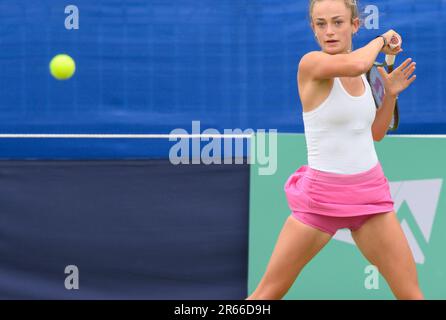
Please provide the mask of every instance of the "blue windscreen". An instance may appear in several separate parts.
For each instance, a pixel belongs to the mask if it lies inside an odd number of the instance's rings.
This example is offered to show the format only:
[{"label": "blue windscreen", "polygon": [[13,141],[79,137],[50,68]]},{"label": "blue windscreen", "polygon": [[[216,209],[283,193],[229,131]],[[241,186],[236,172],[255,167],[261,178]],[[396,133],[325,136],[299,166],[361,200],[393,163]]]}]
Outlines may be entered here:
[{"label": "blue windscreen", "polygon": [[[191,133],[191,121],[200,121],[202,130],[213,128],[222,133],[226,129],[276,129],[280,132],[303,132],[302,111],[296,88],[296,71],[300,58],[307,52],[319,49],[309,25],[307,1],[285,0],[280,1],[264,0],[121,0],[75,1],[79,14],[79,29],[67,29],[65,22],[72,12],[65,12],[68,2],[59,0],[13,1],[0,0],[0,133],[168,133],[179,127]],[[444,94],[446,64],[442,58],[446,39],[442,24],[446,17],[446,3],[441,0],[426,1],[406,0],[386,1],[360,1],[361,16],[366,22],[354,40],[355,49],[364,45],[377,35],[393,28],[402,35],[404,52],[397,58],[397,63],[411,56],[417,63],[417,81],[400,98],[401,126],[396,133],[405,134],[417,133],[430,134],[446,133],[446,110]],[[148,148],[121,139],[105,142],[90,140],[74,141],[20,140],[0,140],[0,158],[44,157],[57,158],[167,156],[168,142]],[[51,77],[48,68],[49,60],[58,53],[67,53],[75,59],[77,67],[74,77],[66,81],[58,81]],[[379,20],[373,20],[368,5],[379,10]]]}]

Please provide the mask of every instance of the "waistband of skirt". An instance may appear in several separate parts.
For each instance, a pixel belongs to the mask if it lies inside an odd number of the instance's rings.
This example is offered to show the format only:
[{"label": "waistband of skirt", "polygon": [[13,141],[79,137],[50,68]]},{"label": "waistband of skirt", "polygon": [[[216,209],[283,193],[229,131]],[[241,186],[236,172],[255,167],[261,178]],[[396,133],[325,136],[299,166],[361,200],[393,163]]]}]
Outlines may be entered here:
[{"label": "waistband of skirt", "polygon": [[346,184],[359,183],[367,181],[374,178],[378,178],[384,176],[384,173],[380,162],[378,161],[376,165],[370,169],[366,171],[354,174],[342,174],[322,171],[311,168],[307,165],[306,168],[305,176],[311,179],[324,182],[338,184]]}]

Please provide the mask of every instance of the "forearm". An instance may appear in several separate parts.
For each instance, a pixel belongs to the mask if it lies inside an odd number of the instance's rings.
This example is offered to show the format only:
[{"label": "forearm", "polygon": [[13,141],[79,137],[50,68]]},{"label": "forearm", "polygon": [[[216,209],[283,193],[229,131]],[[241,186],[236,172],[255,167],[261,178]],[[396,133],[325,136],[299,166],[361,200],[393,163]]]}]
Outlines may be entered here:
[{"label": "forearm", "polygon": [[378,55],[382,49],[384,42],[383,38],[379,37],[371,41],[365,46],[354,51],[350,54],[356,61],[360,61],[364,63],[364,70],[370,70],[375,62]]},{"label": "forearm", "polygon": [[373,137],[375,141],[379,141],[383,139],[387,132],[393,117],[397,96],[385,94],[382,105],[378,109],[375,116],[375,119],[372,125],[372,131]]}]

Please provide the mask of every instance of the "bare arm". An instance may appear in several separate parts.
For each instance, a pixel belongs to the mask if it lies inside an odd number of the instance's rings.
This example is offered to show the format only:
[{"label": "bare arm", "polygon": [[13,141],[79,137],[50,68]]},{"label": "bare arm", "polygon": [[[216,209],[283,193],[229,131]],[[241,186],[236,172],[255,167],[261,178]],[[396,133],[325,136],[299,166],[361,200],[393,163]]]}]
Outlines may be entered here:
[{"label": "bare arm", "polygon": [[[388,46],[383,48],[384,42],[384,38],[378,37],[371,41],[365,46],[347,54],[336,54],[332,55],[319,51],[314,51],[307,54],[302,58],[299,64],[299,71],[309,79],[318,80],[330,79],[336,77],[355,77],[365,73],[370,70],[378,55],[382,51],[388,54],[397,54],[402,51],[399,47],[392,49]],[[383,35],[389,43],[393,36],[401,37],[393,30],[390,30]]]},{"label": "bare arm", "polygon": [[416,75],[413,74],[416,68],[416,63],[410,58],[408,58],[397,68],[392,73],[388,74],[384,68],[379,67],[378,70],[384,82],[385,92],[384,99],[375,116],[375,119],[372,125],[372,133],[374,141],[381,141],[385,136],[389,128],[389,125],[392,119],[395,106],[395,102],[399,93],[407,89],[416,79]]},{"label": "bare arm", "polygon": [[372,135],[374,141],[380,141],[384,138],[387,133],[391,121],[393,117],[394,110],[396,102],[397,96],[389,94],[385,94],[382,104],[378,109],[376,113],[375,119],[372,125]]},{"label": "bare arm", "polygon": [[319,51],[314,51],[307,54],[300,60],[299,69],[300,70],[312,79],[317,80],[330,79],[336,77],[355,77],[365,73],[371,68],[383,45],[383,38],[376,38],[367,45],[348,54],[338,54],[332,55]]}]

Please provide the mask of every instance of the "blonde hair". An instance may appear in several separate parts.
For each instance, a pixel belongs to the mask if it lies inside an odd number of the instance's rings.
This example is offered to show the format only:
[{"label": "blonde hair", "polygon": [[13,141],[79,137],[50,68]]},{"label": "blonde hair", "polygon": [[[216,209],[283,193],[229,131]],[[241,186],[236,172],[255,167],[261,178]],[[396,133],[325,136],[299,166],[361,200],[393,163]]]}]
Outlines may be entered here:
[{"label": "blonde hair", "polygon": [[[359,18],[359,14],[358,5],[356,0],[343,0],[343,1],[347,8],[351,10],[352,18],[351,17],[351,21],[352,23],[354,19]],[[318,2],[325,1],[323,0],[310,0],[309,13],[310,23],[312,20],[312,14],[315,3]]]}]

